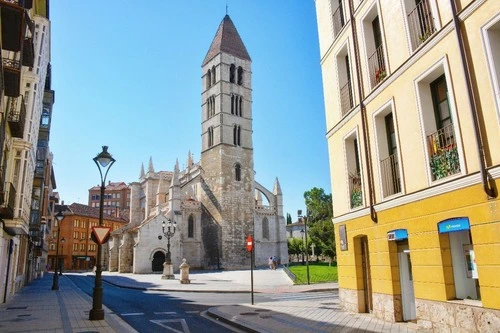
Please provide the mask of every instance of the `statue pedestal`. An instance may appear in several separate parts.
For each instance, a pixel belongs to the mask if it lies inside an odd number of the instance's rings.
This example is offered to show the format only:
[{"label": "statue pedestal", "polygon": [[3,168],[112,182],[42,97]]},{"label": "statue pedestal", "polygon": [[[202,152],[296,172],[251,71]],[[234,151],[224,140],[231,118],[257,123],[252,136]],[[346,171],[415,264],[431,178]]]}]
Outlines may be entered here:
[{"label": "statue pedestal", "polygon": [[170,263],[166,263],[166,261],[163,265],[163,274],[161,278],[164,279],[175,279],[175,277],[173,273],[173,265]]}]

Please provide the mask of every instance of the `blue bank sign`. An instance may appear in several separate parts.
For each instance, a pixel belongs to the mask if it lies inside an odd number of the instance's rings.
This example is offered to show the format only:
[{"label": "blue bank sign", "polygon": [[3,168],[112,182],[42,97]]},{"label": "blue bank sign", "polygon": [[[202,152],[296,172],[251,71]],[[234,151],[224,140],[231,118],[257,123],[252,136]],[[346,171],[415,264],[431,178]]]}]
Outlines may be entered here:
[{"label": "blue bank sign", "polygon": [[406,229],[398,229],[390,231],[387,233],[388,239],[388,240],[393,241],[403,240],[408,239],[408,233]]},{"label": "blue bank sign", "polygon": [[457,218],[453,218],[442,221],[438,223],[438,229],[439,233],[446,233],[459,231],[470,230],[470,226],[469,219],[466,217],[461,217]]}]

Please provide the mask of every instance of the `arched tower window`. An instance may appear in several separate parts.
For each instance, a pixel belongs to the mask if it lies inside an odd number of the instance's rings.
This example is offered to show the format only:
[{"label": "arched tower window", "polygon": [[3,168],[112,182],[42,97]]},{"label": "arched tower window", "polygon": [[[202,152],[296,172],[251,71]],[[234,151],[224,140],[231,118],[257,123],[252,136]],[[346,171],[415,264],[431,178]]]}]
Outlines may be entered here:
[{"label": "arched tower window", "polygon": [[269,238],[269,222],[267,218],[265,216],[262,222],[262,238],[268,240]]},{"label": "arched tower window", "polygon": [[234,64],[231,64],[230,67],[230,78],[229,76],[230,83],[235,83],[235,74],[236,68]]},{"label": "arched tower window", "polygon": [[241,181],[241,166],[238,162],[235,166],[235,180],[237,181]]},{"label": "arched tower window", "polygon": [[233,94],[231,94],[231,114],[233,114],[234,116],[235,112],[235,95]]},{"label": "arched tower window", "polygon": [[238,114],[241,118],[242,114],[242,102],[243,100],[242,96],[239,96],[239,100],[238,111],[239,111]]},{"label": "arched tower window", "polygon": [[213,96],[208,97],[206,102],[207,108],[207,118],[209,118],[215,115],[215,96],[211,95]]},{"label": "arched tower window", "polygon": [[213,65],[211,74],[212,78],[211,78],[212,80],[212,84],[213,86],[216,82],[216,76],[215,65],[214,67]]},{"label": "arched tower window", "polygon": [[214,143],[213,132],[213,127],[209,127],[208,130],[208,147],[212,147]]},{"label": "arched tower window", "polygon": [[206,77],[206,83],[207,89],[211,87],[212,81],[211,71],[210,68],[207,72]]},{"label": "arched tower window", "polygon": [[240,65],[238,68],[238,80],[237,84],[240,85],[244,84],[243,83],[243,69]]},{"label": "arched tower window", "polygon": [[193,238],[194,236],[194,219],[193,215],[190,215],[188,219],[188,238]]},{"label": "arched tower window", "polygon": [[241,146],[241,127],[237,125],[234,125],[233,130],[233,144],[237,146]]},{"label": "arched tower window", "polygon": [[231,96],[231,114],[238,116],[242,116],[242,100],[243,100],[242,96],[233,94]]}]

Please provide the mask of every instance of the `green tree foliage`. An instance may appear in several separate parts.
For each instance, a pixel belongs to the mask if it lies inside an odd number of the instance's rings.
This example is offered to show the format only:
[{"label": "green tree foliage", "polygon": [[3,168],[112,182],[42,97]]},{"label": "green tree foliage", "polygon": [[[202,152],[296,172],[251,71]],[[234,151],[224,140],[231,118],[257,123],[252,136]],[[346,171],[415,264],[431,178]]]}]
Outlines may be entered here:
[{"label": "green tree foliage", "polygon": [[315,251],[317,254],[321,254],[330,258],[330,262],[333,261],[336,255],[335,241],[334,228],[333,224],[331,220],[322,220],[315,223],[308,227],[308,235],[310,239],[315,245]]},{"label": "green tree foliage", "polygon": [[303,247],[303,243],[301,239],[295,238],[288,238],[288,252],[289,256],[291,256],[295,255],[297,259],[298,260],[301,253],[302,253]]},{"label": "green tree foliage", "polygon": [[290,214],[291,213],[287,213],[286,222],[287,226],[288,225],[292,223],[292,218]]},{"label": "green tree foliage", "polygon": [[325,194],[324,189],[315,187],[310,190],[305,192],[304,195],[308,218],[307,222],[308,226],[308,237],[315,245],[315,252],[323,255],[329,257],[331,261],[335,259],[336,254],[334,228],[332,221],[333,214],[332,203],[332,198],[331,194]]},{"label": "green tree foliage", "polygon": [[329,220],[333,217],[332,202],[332,198],[331,194],[325,194],[324,189],[315,187],[310,190],[305,192],[304,195],[305,202],[307,209],[309,218],[308,222],[313,223],[324,220]]}]

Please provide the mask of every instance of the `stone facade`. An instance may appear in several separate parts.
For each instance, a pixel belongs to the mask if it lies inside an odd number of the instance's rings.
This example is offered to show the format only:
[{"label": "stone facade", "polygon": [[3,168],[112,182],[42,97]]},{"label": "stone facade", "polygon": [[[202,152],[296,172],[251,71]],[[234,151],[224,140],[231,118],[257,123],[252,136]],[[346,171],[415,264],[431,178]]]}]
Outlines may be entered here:
[{"label": "stone facade", "polygon": [[142,166],[139,180],[130,184],[130,223],[112,234],[109,255],[109,267],[110,271],[141,273],[149,273],[162,270],[161,263],[165,260],[168,242],[162,228],[163,222],[171,221],[175,223],[175,233],[170,239],[170,252],[175,272],[184,257],[192,269],[238,269],[250,267],[250,255],[246,250],[246,238],[252,234],[255,241],[255,265],[266,265],[269,256],[276,256],[283,263],[288,263],[288,254],[282,194],[277,178],[272,192],[255,181],[252,134],[251,60],[230,18],[226,15],[219,28],[203,63],[201,125],[202,123],[201,160],[196,164],[189,152],[185,170],[179,170],[179,162],[175,164],[174,171],[155,171],[151,158],[146,172]]}]

